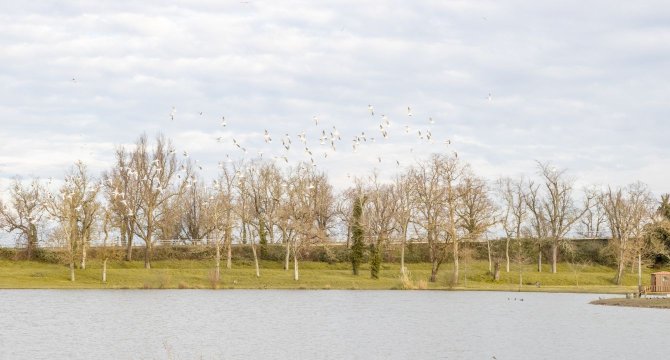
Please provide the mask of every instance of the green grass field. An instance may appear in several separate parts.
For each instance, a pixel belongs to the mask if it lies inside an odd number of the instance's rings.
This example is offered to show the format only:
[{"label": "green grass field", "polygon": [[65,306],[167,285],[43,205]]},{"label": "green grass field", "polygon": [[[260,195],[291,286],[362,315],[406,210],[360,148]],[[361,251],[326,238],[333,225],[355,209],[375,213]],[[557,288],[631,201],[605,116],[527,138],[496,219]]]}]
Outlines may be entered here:
[{"label": "green grass field", "polygon": [[[69,282],[69,270],[66,265],[49,264],[36,262],[0,260],[0,288],[114,289],[204,288],[235,289],[430,289],[535,291],[560,292],[628,293],[637,291],[637,274],[626,273],[623,287],[613,285],[614,269],[603,266],[575,266],[565,263],[559,264],[559,273],[551,274],[548,265],[540,272],[536,272],[536,265],[523,265],[522,270],[523,285],[519,287],[519,269],[515,264],[509,273],[502,270],[499,282],[494,282],[488,272],[488,263],[483,261],[470,262],[461,265],[460,282],[452,288],[448,283],[452,271],[451,264],[443,264],[436,283],[427,282],[430,272],[430,263],[407,264],[410,274],[409,281],[403,281],[399,275],[399,264],[383,264],[380,280],[370,279],[368,267],[364,266],[358,277],[351,274],[350,263],[329,264],[316,262],[300,262],[300,281],[294,281],[292,269],[284,271],[281,263],[268,261],[261,262],[261,276],[257,279],[252,263],[234,263],[232,270],[222,269],[219,284],[212,281],[214,262],[185,260],[159,261],[153,262],[150,270],[144,269],[141,261],[126,262],[122,261],[108,261],[107,284],[101,283],[101,262],[94,260],[89,263],[86,270],[76,270],[76,282]],[[642,283],[648,284],[650,270],[646,268]]]}]

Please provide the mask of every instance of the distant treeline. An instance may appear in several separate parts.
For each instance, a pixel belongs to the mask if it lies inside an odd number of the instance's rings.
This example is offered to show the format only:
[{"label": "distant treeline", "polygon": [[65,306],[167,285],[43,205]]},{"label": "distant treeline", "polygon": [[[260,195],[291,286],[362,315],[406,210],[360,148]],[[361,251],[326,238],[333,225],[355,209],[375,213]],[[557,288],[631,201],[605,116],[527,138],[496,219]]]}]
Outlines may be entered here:
[{"label": "distant treeline", "polygon": [[[217,179],[203,179],[201,166],[185,153],[178,153],[169,139],[159,135],[152,144],[145,134],[132,146],[121,146],[115,150],[114,163],[102,174],[91,174],[84,162],[77,162],[58,183],[36,179],[30,181],[16,179],[0,202],[0,228],[15,235],[25,247],[25,253],[2,249],[6,258],[20,258],[69,263],[71,280],[75,281],[75,268],[85,269],[88,257],[133,260],[141,256],[147,269],[155,259],[214,258],[217,279],[223,258],[229,268],[233,259],[253,259],[258,276],[259,259],[283,261],[286,269],[292,261],[295,281],[299,279],[299,260],[351,262],[353,273],[357,275],[360,263],[369,262],[372,277],[377,279],[382,261],[399,261],[404,275],[404,262],[423,261],[431,263],[430,281],[435,283],[441,264],[451,262],[451,284],[458,284],[460,264],[470,258],[489,260],[490,268],[509,272],[514,263],[550,264],[552,273],[558,272],[558,261],[587,262],[616,266],[616,283],[620,283],[625,268],[667,262],[670,246],[670,196],[664,194],[659,202],[644,183],[637,182],[621,187],[588,187],[576,190],[575,179],[549,163],[538,162],[536,173],[514,178],[486,179],[477,175],[472,166],[452,153],[431,154],[403,167],[397,166],[393,178],[382,180],[377,172],[353,172],[348,188],[336,191],[327,174],[308,162],[293,164],[277,159],[221,159]],[[206,239],[214,242],[211,248],[160,247],[161,239]],[[587,238],[610,238],[609,242],[570,240],[577,236]],[[125,251],[97,244],[125,243]],[[348,246],[333,245],[333,239],[346,239]],[[62,252],[43,249],[45,245],[63,248]],[[426,243],[415,244],[410,240],[419,238]],[[495,236],[501,241],[484,241]]]},{"label": "distant treeline", "polygon": [[[616,265],[616,259],[608,249],[608,239],[574,239],[568,241],[570,248],[559,257],[559,262],[612,266]],[[186,246],[158,246],[154,248],[153,259],[158,261],[165,260],[210,260],[215,258],[215,246],[199,245],[188,245]],[[329,263],[350,263],[350,250],[345,243],[317,244],[304,253],[302,260]],[[482,242],[468,242],[461,245],[471,260],[488,260],[490,247],[493,262],[503,263],[504,240],[491,240],[489,244]],[[38,248],[33,253],[33,261],[61,264],[67,264],[70,258],[66,249],[52,248]],[[405,263],[430,262],[429,245],[423,242],[408,241],[405,250]],[[126,249],[121,247],[112,247],[104,249],[100,247],[92,247],[89,251],[89,259],[101,260],[105,258],[120,261],[126,259]],[[285,261],[285,247],[280,244],[268,244],[259,248],[259,259],[264,260],[281,262]],[[247,244],[232,244],[232,258],[236,261],[251,263],[254,259],[251,247]],[[533,239],[521,239],[522,259],[530,259],[522,264],[534,262],[538,251]],[[382,250],[383,261],[387,263],[399,263],[401,254],[400,244],[390,244]],[[26,249],[14,248],[0,248],[0,259],[9,260],[27,260]],[[144,252],[144,247],[139,246],[132,249],[134,257],[141,258]],[[544,259],[550,257],[551,249],[548,245],[541,248]],[[369,262],[370,251],[363,251],[363,262]]]}]

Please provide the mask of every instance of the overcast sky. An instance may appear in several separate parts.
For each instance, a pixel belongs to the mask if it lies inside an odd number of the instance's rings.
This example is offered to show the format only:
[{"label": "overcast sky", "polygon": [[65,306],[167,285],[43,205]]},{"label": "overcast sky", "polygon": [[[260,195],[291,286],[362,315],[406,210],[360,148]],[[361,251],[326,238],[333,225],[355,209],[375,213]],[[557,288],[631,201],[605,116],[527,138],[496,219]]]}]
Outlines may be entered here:
[{"label": "overcast sky", "polygon": [[[304,130],[318,168],[327,171],[338,186],[347,185],[347,174],[377,168],[386,175],[434,152],[457,152],[477,173],[490,179],[503,175],[535,174],[535,160],[550,161],[584,184],[623,185],[640,179],[657,194],[670,191],[669,100],[670,82],[670,5],[664,2],[559,1],[394,1],[384,2],[190,1],[178,2],[2,1],[0,8],[0,184],[4,189],[12,177],[62,178],[66,168],[81,158],[97,173],[110,167],[115,146],[133,143],[142,132],[152,137],[161,132],[173,140],[175,147],[203,165],[206,177],[216,174],[218,161],[230,158],[287,156],[292,164],[309,158],[296,135]],[[322,129],[329,133],[334,125],[342,135],[335,152],[318,144]],[[354,154],[351,139],[363,131],[367,139]],[[379,129],[382,114],[387,115],[389,139],[383,139]],[[286,154],[280,140],[288,132],[294,146]],[[249,151],[245,155],[233,145],[232,137]],[[262,140],[265,128],[273,138],[269,145]],[[433,143],[425,140],[426,131],[431,131]],[[224,115],[228,126],[220,126]]]}]

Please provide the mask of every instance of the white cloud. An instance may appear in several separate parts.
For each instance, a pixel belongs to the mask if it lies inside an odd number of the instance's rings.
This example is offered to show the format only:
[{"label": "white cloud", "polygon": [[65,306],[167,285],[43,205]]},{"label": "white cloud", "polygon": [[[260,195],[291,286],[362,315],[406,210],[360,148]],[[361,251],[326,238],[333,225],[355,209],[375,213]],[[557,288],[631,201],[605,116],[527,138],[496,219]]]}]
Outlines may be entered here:
[{"label": "white cloud", "polygon": [[[407,164],[434,151],[456,151],[479,173],[488,177],[534,171],[534,160],[551,160],[584,181],[623,184],[642,179],[657,193],[670,191],[664,181],[670,174],[664,154],[670,153],[667,143],[668,75],[670,9],[661,2],[644,6],[617,6],[601,1],[552,4],[522,1],[507,5],[497,2],[360,3],[355,1],[312,4],[304,1],[231,3],[201,1],[189,2],[118,4],[67,2],[54,6],[42,4],[3,4],[0,69],[1,178],[15,175],[61,176],[67,166],[80,157],[97,170],[110,165],[115,144],[132,143],[140,135],[162,133],[173,139],[177,149],[190,151],[212,174],[225,154],[242,156],[229,138],[239,139],[248,148],[247,156],[282,154],[281,135],[305,131],[315,152],[321,131],[336,126],[343,136],[337,152],[319,160],[319,167],[329,171],[335,183],[347,184],[346,174],[379,167],[390,174],[396,169],[395,160]],[[366,144],[352,154],[351,139],[362,131],[379,139],[374,145]],[[382,113],[391,121],[389,141],[381,141],[378,126]],[[432,130],[437,144],[418,142],[417,130]],[[305,160],[303,148],[289,151],[292,160]],[[265,128],[273,134],[273,144],[265,144],[261,136]],[[366,105],[374,104],[377,118],[370,118]],[[178,109],[176,121],[168,120],[172,106]],[[312,125],[313,115],[320,116],[323,128]],[[446,150],[441,141],[452,138],[452,147]],[[221,128],[220,117],[225,115],[230,126]],[[412,128],[412,135],[404,135],[405,124]],[[413,117],[406,116],[407,105],[413,108]],[[228,139],[220,144],[216,139],[220,135]],[[377,162],[380,154],[389,161]]]}]

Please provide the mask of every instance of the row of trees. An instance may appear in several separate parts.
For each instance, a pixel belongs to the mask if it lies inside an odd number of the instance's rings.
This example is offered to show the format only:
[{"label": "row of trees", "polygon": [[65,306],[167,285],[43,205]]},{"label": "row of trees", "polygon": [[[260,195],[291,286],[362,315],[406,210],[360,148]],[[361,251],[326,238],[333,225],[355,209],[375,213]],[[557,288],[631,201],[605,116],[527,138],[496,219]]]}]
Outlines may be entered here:
[{"label": "row of trees", "polygon": [[[549,243],[551,250],[551,271],[556,273],[559,254],[567,245],[568,236],[577,232],[586,237],[611,237],[610,247],[617,261],[616,282],[620,283],[624,267],[648,255],[665,256],[668,242],[670,207],[665,195],[659,208],[645,184],[635,183],[624,187],[576,190],[573,179],[547,163],[538,163],[538,175],[531,178],[502,178],[492,183],[476,175],[467,163],[455,157],[436,154],[405,169],[391,181],[382,181],[377,174],[356,178],[348,189],[336,194],[326,174],[305,163],[284,169],[269,161],[221,162],[219,176],[208,184],[195,172],[196,166],[185,157],[178,156],[170,141],[159,135],[152,144],[142,135],[132,147],[118,147],[114,165],[95,179],[84,164],[78,161],[67,173],[59,189],[53,189],[37,180],[27,183],[15,179],[9,190],[9,195],[0,207],[0,227],[17,234],[25,242],[29,259],[37,244],[40,232],[68,249],[71,281],[75,279],[75,266],[85,268],[87,250],[94,238],[106,245],[112,235],[127,247],[126,260],[132,260],[132,246],[139,241],[144,245],[144,266],[150,269],[152,249],[158,239],[205,239],[216,248],[215,273],[218,281],[223,253],[227,254],[226,268],[231,268],[231,245],[235,242],[250,245],[255,261],[256,276],[260,276],[258,257],[268,242],[285,244],[285,270],[293,259],[293,278],[299,279],[298,261],[310,245],[345,238],[351,250],[352,271],[357,275],[366,247],[369,252],[371,275],[375,279],[381,270],[381,252],[390,241],[401,243],[401,271],[405,276],[404,243],[411,238],[427,241],[432,268],[430,281],[436,281],[441,264],[449,260],[453,262],[452,284],[459,282],[461,243],[481,240],[494,234],[503,234],[505,270],[510,271],[514,242],[524,238],[532,238],[537,246],[538,271],[542,270],[542,247]],[[516,262],[527,261],[520,258],[517,251]]]}]

